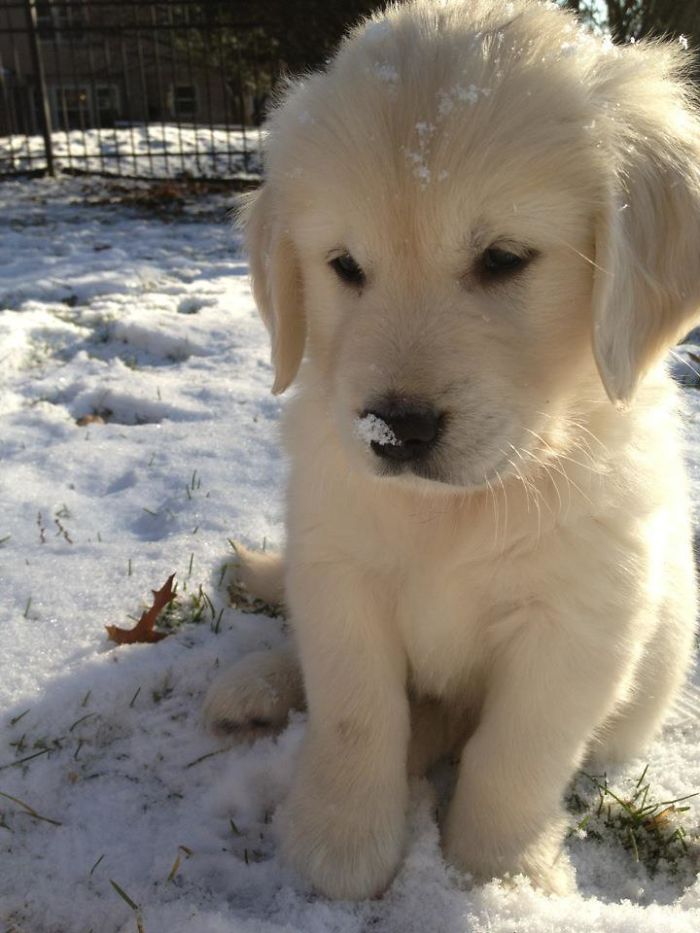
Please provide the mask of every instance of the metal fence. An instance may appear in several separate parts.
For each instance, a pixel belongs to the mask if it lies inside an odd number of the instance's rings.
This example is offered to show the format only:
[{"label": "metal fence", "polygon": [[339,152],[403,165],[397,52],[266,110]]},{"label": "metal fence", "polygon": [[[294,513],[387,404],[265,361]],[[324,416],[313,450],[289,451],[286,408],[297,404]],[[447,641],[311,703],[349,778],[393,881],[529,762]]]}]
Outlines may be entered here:
[{"label": "metal fence", "polygon": [[4,0],[0,4],[0,177],[63,172],[160,179],[171,178],[252,179],[260,174],[261,121],[272,90],[286,66],[271,57],[261,28],[237,15],[235,2],[214,0]]}]

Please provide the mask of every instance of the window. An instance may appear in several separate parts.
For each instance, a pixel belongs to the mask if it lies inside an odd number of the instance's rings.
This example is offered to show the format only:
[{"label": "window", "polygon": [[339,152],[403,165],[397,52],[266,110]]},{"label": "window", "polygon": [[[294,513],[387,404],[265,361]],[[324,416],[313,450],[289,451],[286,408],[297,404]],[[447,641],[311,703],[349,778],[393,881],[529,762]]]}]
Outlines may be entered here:
[{"label": "window", "polygon": [[54,34],[54,27],[53,12],[49,0],[40,0],[35,4],[36,16],[36,21],[38,34],[41,39],[50,39]]},{"label": "window", "polygon": [[104,127],[113,127],[120,114],[118,88],[114,85],[97,85],[95,88],[94,98],[96,115],[99,126]]},{"label": "window", "polygon": [[90,101],[88,88],[83,86],[57,86],[53,89],[53,121],[55,126],[62,130],[83,129],[90,125],[91,121]]},{"label": "window", "polygon": [[37,30],[40,38],[66,44],[80,43],[84,40],[86,35],[84,27],[87,23],[86,11],[82,0],[37,0],[36,11]]},{"label": "window", "polygon": [[173,100],[173,106],[174,116],[179,119],[195,116],[198,110],[197,91],[195,85],[178,85],[174,87]]}]

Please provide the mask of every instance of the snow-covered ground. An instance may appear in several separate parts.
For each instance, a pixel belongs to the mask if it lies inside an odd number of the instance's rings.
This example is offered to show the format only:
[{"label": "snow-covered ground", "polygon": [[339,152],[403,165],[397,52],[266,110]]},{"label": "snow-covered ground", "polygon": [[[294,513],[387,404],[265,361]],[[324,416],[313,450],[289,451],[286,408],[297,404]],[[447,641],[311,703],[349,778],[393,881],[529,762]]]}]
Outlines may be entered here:
[{"label": "snow-covered ground", "polygon": [[[581,894],[549,899],[522,882],[471,888],[441,860],[432,786],[423,780],[413,787],[410,845],[400,873],[383,898],[360,904],[330,903],[307,892],[277,861],[273,811],[288,785],[304,719],[298,715],[281,738],[227,751],[200,730],[199,713],[203,693],[219,667],[243,652],[284,638],[282,621],[236,611],[228,606],[220,568],[232,555],[226,539],[232,535],[256,546],[281,544],[283,467],[277,445],[278,402],[269,395],[268,350],[223,198],[207,197],[174,213],[112,203],[98,183],[38,181],[0,184],[0,486],[0,577],[3,595],[0,623],[0,913],[4,929],[25,933],[114,933],[142,928],[148,933],[430,933],[538,933],[543,932],[696,933],[700,926],[700,883],[693,835],[700,821],[697,798],[681,818],[692,839],[675,876],[666,865],[653,877],[609,831],[597,839],[595,816],[569,842]],[[700,791],[700,708],[691,692],[648,756],[609,776],[616,791],[629,796],[645,766],[655,800],[668,800]],[[106,640],[105,623],[126,624],[173,571],[178,573],[181,617],[193,620],[156,645],[116,646]],[[696,502],[700,502],[700,392],[688,387],[690,456]],[[572,830],[582,814],[571,813]]]},{"label": "snow-covered ground", "polygon": [[[245,178],[258,176],[260,172],[259,155],[261,132],[256,128],[239,129],[169,124],[136,124],[114,129],[97,129],[57,131],[51,135],[55,166],[58,170],[68,168],[85,172],[154,178],[170,178],[185,176],[215,178]],[[31,136],[0,136],[0,172],[17,172],[43,168],[46,164],[43,138],[39,135]]]}]

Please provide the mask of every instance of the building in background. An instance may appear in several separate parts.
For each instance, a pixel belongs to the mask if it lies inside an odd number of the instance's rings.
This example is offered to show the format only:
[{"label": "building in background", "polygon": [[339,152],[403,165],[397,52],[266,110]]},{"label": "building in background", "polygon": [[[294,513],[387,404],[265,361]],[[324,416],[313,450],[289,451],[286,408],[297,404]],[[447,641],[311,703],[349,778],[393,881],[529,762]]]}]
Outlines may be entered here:
[{"label": "building in background", "polygon": [[[254,123],[261,114],[260,98],[269,90],[269,69],[250,59],[250,42],[245,50],[247,66],[243,67],[242,43],[237,38],[235,22],[222,19],[220,9],[211,8],[212,15],[206,16],[206,4],[107,2],[86,0],[35,0],[35,30],[43,66],[51,123],[54,130],[108,128],[127,123],[172,122],[233,126]],[[0,14],[0,134],[40,132],[40,86],[32,56],[26,0],[6,0]],[[243,23],[239,30],[248,39],[251,30]]]}]

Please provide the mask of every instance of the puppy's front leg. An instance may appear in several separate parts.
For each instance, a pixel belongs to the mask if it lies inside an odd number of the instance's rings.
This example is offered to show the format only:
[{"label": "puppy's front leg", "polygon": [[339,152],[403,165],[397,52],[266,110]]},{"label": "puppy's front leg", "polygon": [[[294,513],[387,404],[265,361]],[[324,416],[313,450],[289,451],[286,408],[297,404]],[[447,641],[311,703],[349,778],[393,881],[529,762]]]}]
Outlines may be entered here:
[{"label": "puppy's front leg", "polygon": [[309,714],[307,730],[291,792],[279,814],[283,856],[321,893],[332,898],[362,899],[380,893],[391,880],[402,853],[407,799],[407,748],[409,732],[409,708],[405,688],[406,662],[380,587],[372,587],[360,570],[332,565],[290,568],[287,584],[304,676]]},{"label": "puppy's front leg", "polygon": [[591,619],[572,621],[551,617],[544,607],[539,613],[530,608],[499,624],[509,633],[496,654],[479,726],[465,746],[454,796],[446,819],[444,843],[447,859],[482,882],[502,875],[524,873],[548,893],[565,893],[573,887],[572,870],[562,849],[564,818],[561,800],[567,784],[581,760],[589,738],[614,705],[617,690],[630,659],[620,632],[602,632],[609,616],[601,612],[601,622]]}]

